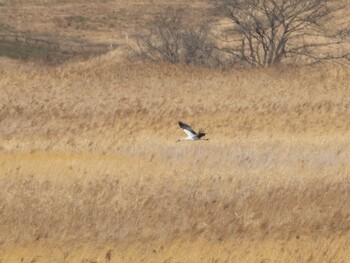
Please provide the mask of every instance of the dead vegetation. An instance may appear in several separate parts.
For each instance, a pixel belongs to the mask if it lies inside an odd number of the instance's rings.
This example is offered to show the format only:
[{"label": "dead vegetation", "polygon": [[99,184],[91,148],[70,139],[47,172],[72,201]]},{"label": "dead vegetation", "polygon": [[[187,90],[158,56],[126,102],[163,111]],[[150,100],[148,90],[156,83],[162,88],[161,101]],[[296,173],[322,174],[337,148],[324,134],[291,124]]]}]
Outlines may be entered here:
[{"label": "dead vegetation", "polygon": [[[126,60],[122,48],[87,61],[73,62],[49,68],[30,62],[24,63],[2,58],[0,84],[0,261],[9,262],[250,262],[346,262],[349,257],[349,167],[350,110],[349,69],[341,66],[285,67],[255,70],[241,69],[218,70],[198,67]],[[178,119],[206,129],[209,142],[174,143],[183,134],[177,125]],[[49,1],[42,1],[38,8],[44,8]],[[69,3],[60,1],[61,7]]]},{"label": "dead vegetation", "polygon": [[236,0],[214,0],[214,12],[216,16],[225,20],[227,25],[221,33],[221,38],[226,40],[224,43],[224,50],[230,54],[236,63],[245,63],[255,67],[267,67],[280,64],[283,62],[298,64],[314,64],[328,61],[344,63],[350,61],[350,51],[345,48],[341,29],[329,25],[340,23],[337,22],[343,18],[334,15],[340,10],[346,10],[347,7],[338,0],[282,0],[278,1],[272,0],[250,0],[246,1]]},{"label": "dead vegetation", "polygon": [[343,17],[334,16],[337,12],[347,10],[347,6],[342,4],[340,0],[296,0],[292,1],[284,0],[277,1],[271,0],[218,0],[209,2],[209,11],[202,13],[206,18],[194,25],[188,23],[191,13],[181,8],[177,9],[169,8],[162,15],[156,15],[149,25],[145,25],[134,37],[136,44],[130,44],[136,54],[143,59],[155,61],[166,61],[174,64],[181,63],[213,67],[241,66],[260,67],[268,67],[277,66],[283,63],[293,65],[309,65],[327,62],[338,63],[350,63],[350,53],[345,36],[347,31],[340,27],[333,27],[332,24],[339,24]]},{"label": "dead vegetation", "polygon": [[[201,250],[221,262],[227,260],[250,261],[262,254],[272,261],[294,261],[310,257],[341,260],[347,257],[346,251],[335,255],[330,249],[341,249],[348,237],[349,163],[349,121],[347,117],[350,106],[347,84],[350,78],[348,69],[327,67],[254,71],[246,70],[215,71],[203,68],[123,62],[117,50],[99,58],[49,69],[38,68],[34,71],[21,64],[14,71],[8,66],[1,78],[1,141],[2,153],[0,157],[1,173],[1,241],[4,245],[2,255],[16,260],[15,255],[22,255],[29,259],[39,256],[45,258],[45,249],[55,254],[56,262],[63,256],[61,252],[52,252],[53,247],[60,247],[67,252],[66,262],[78,262],[86,258],[102,263],[108,250],[125,251],[111,257],[111,262],[151,260],[176,260],[182,255],[192,261],[190,252]],[[179,119],[205,127],[211,140],[206,143],[176,144],[175,140],[183,134],[176,123]],[[34,254],[30,254],[24,249],[13,255],[10,249],[24,247],[35,245]],[[81,249],[80,244],[100,247],[94,252]],[[279,248],[286,252],[272,252]],[[300,252],[290,255],[296,248]]]},{"label": "dead vegetation", "polygon": [[140,32],[133,35],[136,44],[134,49],[132,44],[129,45],[136,56],[142,59],[158,62],[169,62],[174,64],[181,63],[189,65],[205,66],[210,67],[217,67],[223,64],[220,60],[217,51],[215,40],[210,37],[210,25],[209,21],[201,21],[201,24],[191,25],[191,27],[187,21],[190,13],[181,8],[175,9],[169,8],[162,14],[158,15],[144,28]]}]

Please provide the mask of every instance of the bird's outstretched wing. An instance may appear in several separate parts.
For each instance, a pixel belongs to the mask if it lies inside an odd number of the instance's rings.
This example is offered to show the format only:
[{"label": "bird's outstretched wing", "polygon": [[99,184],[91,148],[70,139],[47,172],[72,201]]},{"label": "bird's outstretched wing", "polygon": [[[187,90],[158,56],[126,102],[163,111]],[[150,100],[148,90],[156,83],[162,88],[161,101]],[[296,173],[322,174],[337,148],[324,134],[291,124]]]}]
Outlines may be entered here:
[{"label": "bird's outstretched wing", "polygon": [[193,136],[197,136],[197,133],[194,131],[193,130],[190,126],[180,121],[178,122],[180,127],[183,129],[186,134],[193,137]]}]

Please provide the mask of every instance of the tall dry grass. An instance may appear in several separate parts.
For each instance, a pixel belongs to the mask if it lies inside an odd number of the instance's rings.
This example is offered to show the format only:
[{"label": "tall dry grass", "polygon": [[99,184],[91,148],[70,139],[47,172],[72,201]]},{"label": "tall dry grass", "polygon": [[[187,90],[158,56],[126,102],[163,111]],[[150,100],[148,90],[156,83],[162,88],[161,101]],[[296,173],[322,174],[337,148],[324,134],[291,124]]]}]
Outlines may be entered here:
[{"label": "tall dry grass", "polygon": [[[3,70],[0,80],[0,187],[0,260],[6,262],[88,262],[345,262],[349,256],[349,192],[350,150],[349,146],[350,76],[348,68],[337,67],[287,68],[259,70],[237,70],[219,71],[200,68],[125,61],[122,49],[85,62],[72,63],[53,68],[44,68],[38,65],[3,61]],[[183,133],[177,125],[178,120],[186,121],[196,128],[205,128],[210,141],[189,143],[174,143]]]},{"label": "tall dry grass", "polygon": [[[125,57],[126,52],[123,48],[84,62],[73,62],[49,68],[31,62],[23,63],[1,58],[0,93],[0,262],[347,262],[349,257],[350,196],[350,140],[350,69],[332,65],[297,68],[278,68],[259,70],[212,70],[181,65],[157,64],[128,61]],[[18,0],[0,2],[0,16],[2,23],[12,30],[67,37],[85,38],[97,42],[115,41],[124,43],[123,31],[131,32],[169,4],[180,5],[185,1],[97,1]],[[187,122],[196,129],[205,128],[209,142],[175,143],[183,134],[177,123],[178,119]],[[204,6],[203,1],[191,1],[192,16],[198,19]]]}]

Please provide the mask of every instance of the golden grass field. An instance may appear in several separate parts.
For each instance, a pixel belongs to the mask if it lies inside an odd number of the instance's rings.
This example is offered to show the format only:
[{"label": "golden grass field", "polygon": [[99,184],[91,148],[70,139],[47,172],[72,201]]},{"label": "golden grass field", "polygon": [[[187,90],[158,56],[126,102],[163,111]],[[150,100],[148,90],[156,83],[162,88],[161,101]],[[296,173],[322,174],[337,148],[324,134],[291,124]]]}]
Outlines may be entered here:
[{"label": "golden grass field", "polygon": [[[350,250],[350,72],[348,67],[329,65],[298,68],[285,67],[259,70],[243,69],[214,70],[191,66],[147,63],[127,59],[125,47],[121,47],[104,55],[82,61],[71,61],[53,68],[34,61],[24,62],[1,58],[0,93],[0,262],[197,262],[349,262]],[[23,14],[20,22],[12,25],[19,30],[27,30],[28,20],[38,10],[47,11],[49,5],[58,12],[78,12],[82,6],[91,11],[114,4],[116,9],[138,13],[151,4],[159,4],[164,1],[135,2],[117,1],[33,1],[16,1],[11,10]],[[209,141],[175,143],[183,134],[177,123],[178,119],[187,122],[196,129],[205,128]],[[36,32],[55,32],[76,35],[78,29],[62,29],[48,21],[57,21],[53,11],[46,16],[41,15],[32,23]],[[92,39],[108,39],[108,30],[101,24],[102,30],[88,28],[80,30]],[[100,13],[90,13],[92,22]],[[200,8],[200,2],[193,1],[194,8]],[[4,20],[10,14],[0,10]],[[153,11],[149,6],[144,13],[149,14]],[[3,8],[12,6],[6,2]]]}]

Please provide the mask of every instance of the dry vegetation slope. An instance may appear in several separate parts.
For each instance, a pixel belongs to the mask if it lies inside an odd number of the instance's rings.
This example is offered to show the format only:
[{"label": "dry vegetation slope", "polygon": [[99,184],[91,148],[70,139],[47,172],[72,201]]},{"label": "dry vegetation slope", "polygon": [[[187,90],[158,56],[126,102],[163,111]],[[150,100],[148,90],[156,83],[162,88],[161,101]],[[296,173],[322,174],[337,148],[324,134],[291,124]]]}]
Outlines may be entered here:
[{"label": "dry vegetation slope", "polygon": [[[350,150],[349,146],[350,130],[350,69],[330,66],[297,69],[245,70],[218,71],[191,67],[141,63],[125,60],[122,49],[88,61],[71,63],[52,68],[1,60],[0,101],[0,262],[277,262],[347,262],[349,257],[350,199]],[[185,121],[197,128],[207,128],[209,142],[174,143],[183,134],[176,124],[179,119]],[[28,5],[11,11],[29,14],[34,1],[27,1]],[[41,1],[39,9],[53,3],[68,6],[66,1]],[[34,24],[38,31],[45,30],[39,26],[49,22]],[[77,33],[68,29],[67,34]]]},{"label": "dry vegetation slope", "polygon": [[162,0],[145,0],[141,1],[115,0],[73,0],[75,1],[59,0],[0,0],[0,29],[23,32],[30,32],[34,34],[51,36],[55,38],[75,37],[89,40],[93,42],[111,43],[124,43],[124,32],[132,33],[135,29],[144,27],[145,23],[156,14],[163,11],[166,7],[171,6],[175,7],[186,5],[187,9],[191,8],[191,20],[201,16],[201,12],[206,4],[204,0],[195,0],[190,3],[183,0],[166,1]]}]

